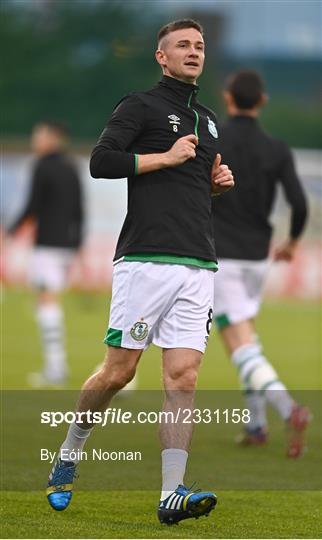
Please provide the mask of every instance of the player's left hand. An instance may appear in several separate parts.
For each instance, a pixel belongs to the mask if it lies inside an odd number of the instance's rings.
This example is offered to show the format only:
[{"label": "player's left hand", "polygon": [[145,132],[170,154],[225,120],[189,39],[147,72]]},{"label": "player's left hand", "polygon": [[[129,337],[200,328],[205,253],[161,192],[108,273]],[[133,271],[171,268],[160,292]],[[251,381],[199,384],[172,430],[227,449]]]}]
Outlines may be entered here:
[{"label": "player's left hand", "polygon": [[227,191],[233,187],[235,183],[234,182],[234,178],[232,172],[227,165],[221,164],[221,155],[218,153],[212,167],[211,177],[212,187],[212,195],[219,195]]}]

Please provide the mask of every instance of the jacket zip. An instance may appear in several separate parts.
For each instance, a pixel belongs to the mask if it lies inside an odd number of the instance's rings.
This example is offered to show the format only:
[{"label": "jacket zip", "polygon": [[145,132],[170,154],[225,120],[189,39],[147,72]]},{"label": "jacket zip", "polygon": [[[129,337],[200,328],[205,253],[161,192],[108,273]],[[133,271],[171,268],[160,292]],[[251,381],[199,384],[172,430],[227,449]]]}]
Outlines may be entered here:
[{"label": "jacket zip", "polygon": [[199,120],[199,116],[196,110],[191,107],[191,101],[192,97],[195,92],[194,90],[193,90],[190,95],[188,102],[188,108],[191,108],[195,115],[195,119],[194,132],[197,138],[199,138],[198,131]]}]

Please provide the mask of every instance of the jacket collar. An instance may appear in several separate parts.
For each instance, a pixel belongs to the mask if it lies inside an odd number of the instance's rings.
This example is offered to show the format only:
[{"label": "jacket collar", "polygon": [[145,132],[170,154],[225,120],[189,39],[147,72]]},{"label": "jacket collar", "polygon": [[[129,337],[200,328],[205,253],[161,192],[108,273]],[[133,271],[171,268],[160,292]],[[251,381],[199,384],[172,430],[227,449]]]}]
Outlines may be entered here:
[{"label": "jacket collar", "polygon": [[191,100],[196,99],[195,98],[199,90],[199,86],[194,84],[184,82],[169,76],[164,75],[158,85],[159,88],[165,88],[169,89],[177,95],[179,98],[188,102],[191,96],[192,96]]},{"label": "jacket collar", "polygon": [[252,124],[257,123],[257,119],[258,118],[247,115],[238,114],[236,115],[230,115],[229,118],[231,121],[238,122],[242,122],[246,124]]}]

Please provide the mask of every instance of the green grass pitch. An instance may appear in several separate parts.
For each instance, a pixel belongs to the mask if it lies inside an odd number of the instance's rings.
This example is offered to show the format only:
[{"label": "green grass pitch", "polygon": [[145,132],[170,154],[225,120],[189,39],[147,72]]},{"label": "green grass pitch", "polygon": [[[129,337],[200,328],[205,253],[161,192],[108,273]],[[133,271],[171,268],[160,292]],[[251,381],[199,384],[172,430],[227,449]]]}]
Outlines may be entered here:
[{"label": "green grass pitch", "polygon": [[[233,437],[238,431],[235,426],[229,426],[228,431],[218,431],[218,441],[209,437],[209,429],[200,432],[200,437],[204,442],[210,440],[214,447],[206,449],[213,460],[202,463],[198,459],[198,428],[195,432],[189,467],[190,480],[202,480],[200,487],[217,491],[219,503],[216,509],[207,519],[189,520],[171,528],[160,525],[156,519],[156,508],[159,496],[157,489],[159,471],[157,466],[149,471],[153,490],[127,491],[113,491],[114,476],[109,474],[109,463],[104,463],[99,471],[102,483],[101,490],[77,488],[92,469],[81,463],[81,478],[77,481],[73,502],[67,511],[57,514],[48,505],[43,491],[17,491],[14,486],[11,490],[1,492],[1,538],[321,538],[321,511],[322,499],[318,479],[321,475],[321,459],[318,446],[321,435],[321,426],[315,417],[309,430],[310,451],[299,461],[290,463],[284,456],[284,431],[274,412],[271,416],[272,438],[267,448],[238,449],[234,446]],[[321,312],[318,302],[300,301],[266,301],[258,321],[258,328],[266,353],[277,369],[282,380],[294,391],[306,391],[308,397],[321,389]],[[27,291],[6,289],[2,301],[2,374],[3,388],[9,390],[27,390],[26,373],[41,368],[41,352],[33,312],[33,296]],[[63,297],[66,313],[69,361],[71,372],[69,388],[77,390],[91,370],[102,360],[105,348],[102,342],[108,318],[108,298],[103,294],[70,292]],[[199,379],[199,388],[205,390],[218,389],[231,390],[238,389],[237,377],[214,331],[203,363]],[[161,374],[159,350],[152,346],[144,355],[139,367],[139,387],[143,390],[161,389]],[[266,463],[268,478],[254,480],[257,489],[246,489],[245,471],[252,465],[256,475],[257,463]],[[28,468],[28,455],[24,463],[8,465],[13,487],[15,470],[20,471],[22,466]],[[284,471],[282,480],[274,477],[280,469]],[[265,489],[270,474],[273,479],[271,488]],[[33,438],[34,434],[22,429],[23,436]],[[42,463],[46,483],[45,472],[51,466]],[[59,445],[61,435],[57,433],[54,437]],[[296,489],[297,478],[304,489]],[[285,483],[291,489],[282,489]],[[126,409],[125,399],[121,406]],[[210,484],[203,482],[209,477]]]}]

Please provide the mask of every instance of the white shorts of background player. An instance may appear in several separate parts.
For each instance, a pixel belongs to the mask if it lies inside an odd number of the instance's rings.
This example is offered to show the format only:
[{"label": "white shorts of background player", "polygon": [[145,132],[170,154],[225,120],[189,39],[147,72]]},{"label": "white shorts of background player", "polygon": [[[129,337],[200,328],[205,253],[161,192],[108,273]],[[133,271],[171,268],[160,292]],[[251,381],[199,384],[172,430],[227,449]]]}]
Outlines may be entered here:
[{"label": "white shorts of background player", "polygon": [[[262,300],[264,287],[270,264],[268,260],[254,261],[250,261],[227,259],[220,259],[218,264],[219,269],[214,278],[214,317],[217,319],[223,317],[223,323],[230,324],[235,324],[256,317],[260,308]],[[217,324],[220,326],[220,319]]]},{"label": "white shorts of background player", "polygon": [[68,274],[74,253],[74,250],[66,248],[46,247],[36,246],[33,251],[29,270],[29,280],[33,287],[40,290],[47,290],[53,292],[58,292],[66,288]]}]

